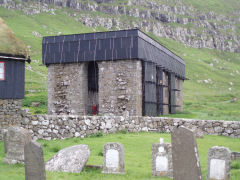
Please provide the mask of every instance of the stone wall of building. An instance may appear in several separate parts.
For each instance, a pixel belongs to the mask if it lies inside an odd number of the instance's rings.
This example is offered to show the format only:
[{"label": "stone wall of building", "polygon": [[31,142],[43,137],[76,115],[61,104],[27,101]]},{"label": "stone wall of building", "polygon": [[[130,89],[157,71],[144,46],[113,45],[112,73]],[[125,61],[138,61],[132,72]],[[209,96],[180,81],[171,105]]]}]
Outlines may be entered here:
[{"label": "stone wall of building", "polygon": [[168,73],[167,73],[163,71],[163,114],[169,114],[169,102],[170,104],[169,99],[169,78]]},{"label": "stone wall of building", "polygon": [[56,115],[67,114],[71,114],[86,115],[87,113],[88,90],[87,69],[87,63],[72,63],[68,64],[53,64],[48,66],[48,114]]},{"label": "stone wall of building", "polygon": [[12,125],[20,125],[21,121],[22,121],[22,117],[25,116],[26,112],[25,111],[21,109],[21,100],[19,99],[0,99],[0,141],[3,137],[3,130]]},{"label": "stone wall of building", "polygon": [[120,115],[141,116],[142,114],[142,62],[137,60],[120,60],[116,61],[104,61],[98,63],[99,71],[99,115],[108,114]]},{"label": "stone wall of building", "polygon": [[176,101],[177,108],[176,106],[176,111],[183,111],[183,80],[179,78],[176,77],[175,80],[175,88],[179,90],[180,91],[176,91],[175,93]]},{"label": "stone wall of building", "polygon": [[170,133],[175,126],[184,126],[193,129],[197,127],[200,130],[205,134],[218,135],[240,138],[240,121],[230,121],[208,120],[176,119],[178,118],[153,117],[131,116],[127,117],[119,116],[85,116],[63,115],[29,115],[25,117],[24,116],[21,126],[27,129],[31,132],[34,139],[58,139],[74,137],[83,137],[101,132],[106,133],[113,133],[125,129],[131,132],[147,131],[164,132]]}]

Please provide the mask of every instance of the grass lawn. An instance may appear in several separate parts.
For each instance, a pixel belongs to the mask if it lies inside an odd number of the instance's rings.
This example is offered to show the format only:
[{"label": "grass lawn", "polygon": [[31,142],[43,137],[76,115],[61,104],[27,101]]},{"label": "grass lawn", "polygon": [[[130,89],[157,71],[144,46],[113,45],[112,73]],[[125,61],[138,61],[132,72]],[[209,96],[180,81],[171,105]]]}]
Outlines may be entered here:
[{"label": "grass lawn", "polygon": [[[38,141],[43,145],[44,151],[44,158],[46,162],[49,159],[61,149],[70,146],[80,144],[87,144],[90,148],[91,154],[87,164],[96,165],[101,165],[103,160],[102,157],[102,148],[105,143],[110,142],[119,142],[123,144],[125,149],[125,165],[126,175],[119,175],[101,174],[101,170],[85,169],[79,174],[75,173],[65,173],[47,172],[47,179],[55,180],[66,179],[72,180],[83,179],[85,180],[90,179],[98,180],[103,179],[127,179],[131,180],[136,179],[166,179],[168,178],[151,177],[151,144],[158,142],[160,137],[164,138],[165,142],[170,142],[171,138],[170,134],[150,133],[140,132],[142,133],[119,133],[100,136],[101,137],[94,136],[81,139],[79,138],[74,138],[62,140],[48,141],[42,140]],[[209,148],[216,145],[228,147],[232,151],[236,151],[240,152],[240,139],[235,139],[227,137],[215,136],[206,136],[202,139],[197,139],[198,146],[203,177],[205,180],[207,168],[207,153]],[[10,165],[2,163],[2,159],[4,158],[4,153],[3,142],[0,142],[0,180],[24,180],[24,165]],[[231,180],[239,180],[240,176],[240,161],[232,161]]]}]

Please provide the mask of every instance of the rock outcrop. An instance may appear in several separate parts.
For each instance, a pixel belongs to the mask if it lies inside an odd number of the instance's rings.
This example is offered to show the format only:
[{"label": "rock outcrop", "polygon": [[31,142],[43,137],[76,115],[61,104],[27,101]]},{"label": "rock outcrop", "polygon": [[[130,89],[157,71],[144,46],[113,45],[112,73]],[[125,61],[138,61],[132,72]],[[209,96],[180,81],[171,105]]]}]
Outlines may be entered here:
[{"label": "rock outcrop", "polygon": [[174,4],[164,2],[138,0],[132,0],[120,2],[117,2],[113,0],[93,0],[89,1],[67,0],[42,0],[39,2],[28,0],[24,0],[17,2],[13,0],[9,0],[5,1],[0,1],[0,6],[8,8],[21,10],[25,13],[30,15],[44,12],[48,12],[54,15],[57,8],[66,7],[70,8],[74,10],[72,13],[66,11],[66,14],[73,17],[77,21],[79,21],[88,26],[93,28],[100,26],[110,29],[123,29],[137,27],[148,32],[152,32],[154,35],[172,39],[196,48],[206,48],[215,49],[232,52],[240,52],[240,38],[239,34],[240,14],[240,9],[227,14],[226,13],[220,14],[213,11],[203,12],[191,6],[186,5],[183,1],[178,1]]}]

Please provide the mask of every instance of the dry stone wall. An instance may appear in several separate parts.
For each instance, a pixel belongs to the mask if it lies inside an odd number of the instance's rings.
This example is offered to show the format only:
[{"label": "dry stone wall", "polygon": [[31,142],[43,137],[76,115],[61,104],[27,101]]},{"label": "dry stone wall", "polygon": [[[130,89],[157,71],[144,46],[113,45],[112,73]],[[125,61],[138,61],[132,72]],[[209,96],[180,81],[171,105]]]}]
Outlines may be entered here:
[{"label": "dry stone wall", "polygon": [[211,134],[227,136],[238,138],[240,138],[240,121],[229,121],[207,120],[178,119],[174,118],[156,117],[151,117],[131,116],[127,117],[119,116],[85,116],[63,115],[29,115],[24,118],[21,126],[29,130],[32,134],[33,139],[45,139],[49,140],[54,139],[60,139],[74,137],[83,137],[101,132],[106,133],[112,133],[126,129],[130,132],[148,131],[165,132],[172,132],[173,128],[177,126],[184,126],[189,128],[193,127],[197,127],[202,130],[206,134]]},{"label": "dry stone wall", "polygon": [[113,133],[125,129],[131,132],[147,131],[166,132],[172,132],[173,128],[177,126],[184,126],[190,128],[198,128],[205,134],[211,134],[227,136],[238,138],[240,138],[240,121],[230,121],[208,120],[202,120],[184,119],[160,117],[127,116],[92,116],[70,115],[32,115],[21,109],[21,100],[0,100],[0,140],[2,140],[4,130],[13,125],[19,125],[24,128],[29,130],[34,139],[45,139],[49,140],[54,139],[60,139],[74,137],[83,137],[101,132],[106,133]]},{"label": "dry stone wall", "polygon": [[3,130],[7,128],[12,125],[20,125],[22,118],[22,116],[24,116],[26,112],[25,111],[21,109],[21,100],[15,99],[0,99],[0,141],[3,137]]}]

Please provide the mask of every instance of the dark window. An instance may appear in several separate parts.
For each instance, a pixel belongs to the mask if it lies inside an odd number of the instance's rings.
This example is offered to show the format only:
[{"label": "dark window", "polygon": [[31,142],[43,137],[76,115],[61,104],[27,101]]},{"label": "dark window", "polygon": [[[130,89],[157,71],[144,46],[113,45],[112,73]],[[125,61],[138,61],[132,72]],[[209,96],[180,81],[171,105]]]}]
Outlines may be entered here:
[{"label": "dark window", "polygon": [[88,89],[89,91],[93,91],[98,92],[98,64],[95,62],[90,62],[88,66]]},{"label": "dark window", "polygon": [[5,80],[5,62],[0,61],[0,81]]}]

